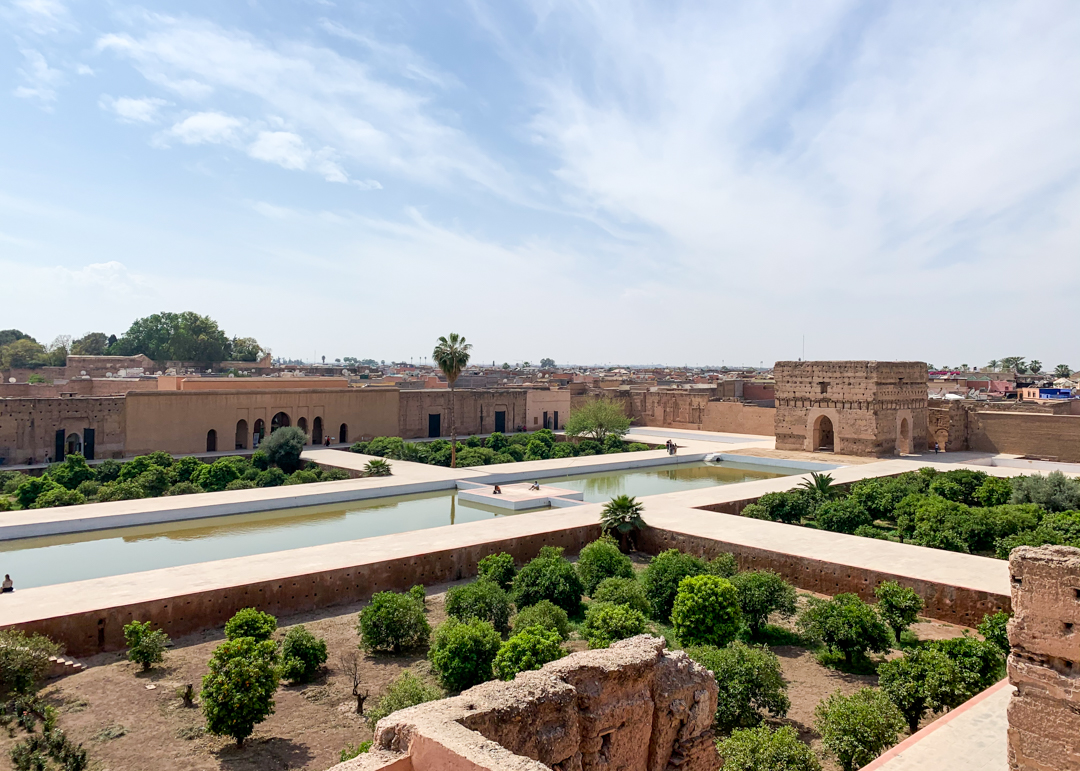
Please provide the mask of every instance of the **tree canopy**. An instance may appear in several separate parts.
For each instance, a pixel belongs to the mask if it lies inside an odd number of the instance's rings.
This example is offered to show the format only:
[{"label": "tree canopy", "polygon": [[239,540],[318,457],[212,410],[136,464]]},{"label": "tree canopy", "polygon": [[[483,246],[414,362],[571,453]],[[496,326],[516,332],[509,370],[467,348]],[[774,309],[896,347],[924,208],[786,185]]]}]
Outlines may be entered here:
[{"label": "tree canopy", "polygon": [[566,424],[566,434],[576,437],[585,436],[602,442],[610,433],[620,437],[627,433],[631,422],[621,407],[610,399],[601,398],[589,401],[571,412]]},{"label": "tree canopy", "polygon": [[227,360],[254,361],[266,353],[253,338],[229,338],[214,319],[188,311],[180,313],[165,312],[138,319],[131,326],[108,350],[109,354],[127,356],[142,354],[156,361],[179,361],[212,362]]}]

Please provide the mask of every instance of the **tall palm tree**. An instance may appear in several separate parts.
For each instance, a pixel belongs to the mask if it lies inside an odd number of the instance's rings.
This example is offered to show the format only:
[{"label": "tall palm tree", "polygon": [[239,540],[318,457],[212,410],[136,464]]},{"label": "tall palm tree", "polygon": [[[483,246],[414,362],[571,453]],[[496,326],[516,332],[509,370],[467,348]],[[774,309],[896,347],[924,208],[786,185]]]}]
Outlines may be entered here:
[{"label": "tall palm tree", "polygon": [[1055,367],[1054,373],[1056,377],[1061,378],[1071,378],[1071,368],[1066,364],[1060,364]]},{"label": "tall palm tree", "polygon": [[456,434],[455,411],[455,397],[454,386],[456,381],[469,362],[472,345],[467,343],[464,337],[452,332],[450,335],[439,338],[432,357],[434,361],[447,379],[451,394],[450,403],[451,451],[451,468],[456,468]]},{"label": "tall palm tree", "polygon": [[995,359],[988,361],[988,369],[992,372],[998,371],[999,361]]},{"label": "tall palm tree", "polygon": [[1037,360],[1031,360],[1028,366],[1028,371],[1032,374],[1040,374],[1042,371],[1042,365],[1041,361]]}]

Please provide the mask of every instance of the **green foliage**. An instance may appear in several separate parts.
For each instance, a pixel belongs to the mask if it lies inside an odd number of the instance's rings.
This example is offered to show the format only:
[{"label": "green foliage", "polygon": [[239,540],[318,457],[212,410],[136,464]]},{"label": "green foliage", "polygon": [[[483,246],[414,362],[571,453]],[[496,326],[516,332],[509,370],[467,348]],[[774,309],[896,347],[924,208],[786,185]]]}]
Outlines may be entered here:
[{"label": "green foliage", "polygon": [[273,431],[266,439],[261,442],[259,449],[265,452],[270,462],[280,468],[287,473],[295,472],[300,466],[300,457],[308,442],[308,435],[301,429],[294,426],[286,426]]},{"label": "green foliage", "polygon": [[524,459],[526,461],[542,460],[549,458],[549,449],[545,444],[537,440],[533,439],[526,445]]},{"label": "green foliage", "polygon": [[827,473],[811,472],[810,479],[804,480],[798,485],[821,500],[829,500],[837,497],[840,493],[840,488],[835,484],[832,475]]},{"label": "green foliage", "polygon": [[591,595],[596,602],[607,602],[620,605],[626,605],[644,614],[649,613],[650,605],[644,590],[639,581],[634,578],[626,577],[611,577],[602,581]]},{"label": "green foliage", "polygon": [[86,503],[86,499],[84,495],[75,490],[69,490],[57,485],[45,489],[36,499],[30,508],[36,509],[53,507],[79,505]]},{"label": "green foliage", "polygon": [[355,745],[349,744],[339,752],[339,762],[343,763],[348,760],[356,758],[361,754],[369,753],[373,743],[371,739]]},{"label": "green foliage", "polygon": [[277,621],[274,616],[249,607],[238,611],[225,625],[225,635],[228,640],[235,640],[241,638],[252,638],[258,641],[269,640],[277,629]]},{"label": "green foliage", "polygon": [[96,465],[94,469],[95,477],[98,482],[105,483],[114,481],[118,478],[122,468],[122,464],[115,460],[108,459]]},{"label": "green foliage", "polygon": [[15,492],[16,500],[23,509],[32,508],[40,495],[52,489],[63,489],[54,481],[47,476],[41,477],[27,477],[19,485]]},{"label": "green foliage", "polygon": [[679,584],[671,615],[671,622],[676,635],[683,645],[711,645],[721,648],[734,640],[740,628],[742,620],[738,592],[729,580],[713,575],[700,575],[684,578]]},{"label": "green foliage", "polygon": [[215,492],[224,490],[229,483],[239,478],[240,473],[236,465],[223,458],[211,464],[204,464],[191,476],[191,480],[205,491]]},{"label": "green foliage", "polygon": [[974,497],[978,504],[985,507],[997,506],[1009,503],[1013,492],[1012,484],[1009,479],[988,476],[974,493]]},{"label": "green foliage", "polygon": [[582,548],[576,566],[576,572],[581,581],[584,593],[591,596],[602,581],[611,577],[634,578],[634,572],[631,560],[621,552],[614,540],[605,537],[594,541]]},{"label": "green foliage", "polygon": [[364,454],[394,459],[398,459],[402,453],[404,443],[402,439],[398,437],[376,437],[367,443],[367,448]]},{"label": "green foliage", "polygon": [[289,477],[279,468],[274,467],[261,471],[255,481],[255,485],[260,488],[282,486]]},{"label": "green foliage", "polygon": [[652,618],[665,623],[669,620],[680,582],[686,577],[710,573],[709,566],[701,559],[681,552],[677,549],[670,549],[652,558],[641,577],[641,582],[650,603]]},{"label": "green foliage", "polygon": [[195,494],[203,491],[191,482],[178,482],[170,487],[164,494],[170,496],[193,494]]},{"label": "green foliage", "polygon": [[650,449],[648,445],[644,443],[637,442],[633,442],[626,445],[625,451],[630,452],[648,451]]},{"label": "green foliage", "polygon": [[571,411],[565,429],[568,437],[587,437],[601,443],[608,435],[623,436],[628,432],[631,421],[625,414],[621,406],[609,399],[600,398],[591,400]]},{"label": "green foliage", "polygon": [[[178,482],[192,481],[193,476],[206,464],[196,458],[188,456],[179,459],[169,469],[171,476]],[[101,467],[98,470],[100,480]],[[260,453],[256,452],[256,456]]]},{"label": "green foliage", "polygon": [[625,451],[625,443],[620,436],[614,434],[610,434],[605,436],[602,443],[604,448],[605,453],[611,453],[616,452],[620,453]]},{"label": "green foliage", "polygon": [[508,445],[509,443],[505,435],[501,432],[492,432],[484,443],[484,446],[496,452],[500,451]]},{"label": "green foliage", "polygon": [[739,607],[752,635],[758,635],[767,622],[770,615],[776,613],[785,618],[791,617],[796,611],[796,590],[778,574],[770,571],[747,571],[733,576],[730,580],[737,592]]},{"label": "green foliage", "polygon": [[809,637],[842,654],[848,666],[865,659],[868,651],[884,653],[890,649],[891,636],[888,628],[873,608],[862,601],[856,594],[842,593],[827,601],[812,599],[809,605],[800,615],[798,623],[801,630]]},{"label": "green foliage", "polygon": [[923,602],[920,596],[912,589],[902,586],[897,581],[886,581],[878,585],[875,590],[875,595],[878,599],[877,609],[881,617],[892,630],[898,643],[901,633],[917,620],[919,611],[923,608]]},{"label": "green foliage", "polygon": [[209,733],[234,737],[239,748],[258,724],[274,713],[274,696],[279,682],[277,650],[273,641],[241,637],[223,642],[214,652],[208,666],[209,672],[203,677],[201,695],[202,708]]},{"label": "green foliage", "polygon": [[29,476],[20,472],[0,470],[0,493],[7,494],[14,494],[21,484],[32,478]]},{"label": "green foliage", "polygon": [[510,591],[517,572],[514,559],[510,554],[504,552],[490,555],[478,561],[478,573],[480,577],[493,581],[505,590]]},{"label": "green foliage", "polygon": [[75,491],[88,499],[96,497],[97,494],[101,486],[101,484],[95,480],[88,480],[81,483]]},{"label": "green foliage", "polygon": [[585,439],[577,443],[577,454],[583,456],[595,455],[603,453],[603,446],[600,442],[590,439]]},{"label": "green foliage", "polygon": [[295,682],[309,682],[327,659],[327,645],[325,640],[316,637],[301,624],[292,628],[286,633],[281,649],[281,674],[284,679]]},{"label": "green foliage", "polygon": [[517,462],[517,458],[505,451],[502,451],[497,453],[492,459],[492,464],[501,464]]},{"label": "green foliage", "polygon": [[133,621],[123,627],[125,642],[128,647],[128,659],[133,662],[141,664],[143,671],[149,670],[153,664],[162,662],[168,645],[170,641],[168,635],[162,630],[153,630],[149,621],[145,622]]},{"label": "green foliage", "polygon": [[306,469],[301,469],[294,472],[285,480],[284,485],[306,484],[319,481],[319,476],[317,472]]},{"label": "green foliage", "polygon": [[687,652],[690,658],[712,671],[720,690],[715,720],[716,728],[723,732],[754,726],[760,723],[766,711],[775,718],[784,717],[791,705],[786,693],[786,687],[778,657],[765,646],[752,647],[736,641],[723,648],[704,646],[690,648]]},{"label": "green foliage", "polygon": [[444,694],[439,688],[425,681],[410,671],[405,671],[388,685],[386,691],[378,700],[373,708],[368,710],[366,716],[369,724],[373,729],[378,721],[396,711],[442,698]]},{"label": "green foliage", "polygon": [[539,626],[556,632],[562,640],[568,639],[570,630],[567,612],[548,600],[542,600],[534,604],[521,609],[513,618],[512,627],[514,633],[516,634],[535,626]]},{"label": "green foliage", "polygon": [[1008,656],[1011,650],[1007,632],[1007,623],[1011,616],[1003,610],[993,614],[985,614],[982,621],[977,628],[978,632],[989,642],[995,645],[1001,652],[1004,657]]},{"label": "green foliage", "polygon": [[578,615],[581,611],[581,597],[584,591],[582,584],[572,564],[561,556],[561,550],[544,548],[538,557],[532,560],[523,567],[514,579],[512,594],[515,605],[521,609],[545,599],[549,600],[572,616]]},{"label": "green foliage", "polygon": [[502,680],[512,680],[518,672],[540,669],[544,664],[567,655],[560,645],[561,637],[557,631],[538,625],[526,628],[510,637],[499,649],[493,663],[493,669],[495,677]]},{"label": "green foliage", "polygon": [[625,495],[620,495],[613,498],[604,505],[601,514],[601,528],[605,535],[617,534],[622,543],[632,544],[633,536],[636,531],[644,529],[645,523],[641,516],[645,506],[634,497]]},{"label": "green foliage", "polygon": [[923,493],[930,483],[916,473],[909,472],[896,477],[884,477],[862,480],[852,485],[849,497],[857,507],[866,512],[872,520],[893,520],[895,509],[906,496],[913,493]]},{"label": "green foliage", "polygon": [[768,493],[762,496],[753,504],[744,508],[742,514],[752,518],[763,519],[791,524],[798,524],[807,519],[812,519],[820,500],[815,494],[808,490],[800,489],[786,492]]},{"label": "green foliage", "polygon": [[549,456],[551,458],[561,458],[574,457],[576,453],[575,450],[575,445],[569,442],[559,442],[551,448]]},{"label": "green foliage", "polygon": [[392,468],[390,463],[381,459],[373,459],[365,464],[362,472],[364,477],[384,477],[392,475]]},{"label": "green foliage", "polygon": [[111,501],[140,499],[147,497],[146,491],[136,482],[132,481],[121,481],[117,481],[103,484],[98,490],[97,499],[102,502]]},{"label": "green foliage", "polygon": [[988,475],[983,472],[964,469],[955,469],[937,475],[931,483],[929,489],[930,493],[952,501],[970,506],[978,505],[977,492],[986,480]]},{"label": "green foliage", "polygon": [[489,622],[501,633],[508,632],[511,609],[509,596],[498,583],[481,578],[481,579],[465,585],[453,587],[446,592],[445,608],[448,615],[462,621],[467,621],[474,618]]},{"label": "green foliage", "polygon": [[157,362],[173,361],[216,362],[233,359],[253,362],[265,354],[253,338],[229,338],[213,319],[192,312],[174,313],[164,312],[135,320],[130,327],[107,351],[109,355],[133,356],[142,353]]},{"label": "green foliage", "polygon": [[364,648],[369,651],[386,651],[397,654],[420,647],[427,643],[431,630],[423,612],[423,605],[410,595],[393,592],[379,592],[373,596],[370,604],[360,612],[358,626]]},{"label": "green foliage", "polygon": [[426,589],[421,583],[411,586],[407,593],[423,607],[426,603]]},{"label": "green foliage", "polygon": [[844,771],[853,771],[866,765],[888,748],[896,744],[905,725],[903,715],[887,696],[878,689],[863,688],[848,697],[837,691],[819,703],[815,710],[815,728],[821,736],[824,748],[836,757]]},{"label": "green foliage", "polygon": [[44,635],[28,634],[12,629],[0,630],[0,695],[12,693],[19,694],[28,694],[34,692],[38,683],[48,671],[51,665],[49,657],[59,655],[62,651],[62,647]]},{"label": "green foliage", "polygon": [[716,745],[726,771],[821,771],[821,766],[810,746],[800,740],[797,732],[792,726],[783,726],[775,730],[765,726],[746,729],[737,729]]},{"label": "green foliage", "polygon": [[148,497],[157,497],[161,495],[173,485],[173,479],[165,469],[157,465],[153,465],[137,477],[135,481],[146,493]]},{"label": "green foliage", "polygon": [[882,663],[878,669],[880,687],[906,719],[910,733],[914,734],[918,729],[918,724],[926,713],[940,711],[956,701],[958,693],[965,692],[959,667],[951,658],[939,650],[931,648],[915,648],[906,652],[903,657]]},{"label": "green foliage", "polygon": [[851,534],[859,527],[872,524],[873,520],[870,514],[855,500],[850,498],[826,501],[819,506],[815,514],[815,520],[820,528],[828,531]]},{"label": "green foliage", "polygon": [[1067,477],[1059,471],[1055,471],[1045,476],[1037,474],[1012,478],[1013,494],[1010,503],[1034,503],[1051,512],[1080,509],[1080,480]]},{"label": "green foliage", "polygon": [[619,605],[603,602],[592,602],[586,611],[582,634],[589,644],[590,648],[605,648],[615,641],[646,633],[648,626],[644,614],[626,605]]},{"label": "green foliage", "polygon": [[721,553],[708,562],[708,571],[710,574],[717,575],[724,578],[730,578],[739,573],[738,564],[737,560],[733,554],[729,553]]},{"label": "green foliage", "polygon": [[437,676],[444,687],[451,691],[462,691],[493,678],[493,663],[502,643],[501,636],[489,622],[474,618],[465,623],[451,617],[437,627],[433,635],[428,657]]},{"label": "green foliage", "polygon": [[68,490],[75,490],[84,482],[95,479],[95,472],[87,463],[83,455],[76,453],[72,453],[65,456],[64,462],[51,466],[48,473],[50,478]]},{"label": "green foliage", "polygon": [[925,644],[926,648],[939,650],[952,659],[958,666],[963,687],[955,692],[954,699],[944,706],[955,708],[1000,680],[1005,674],[1005,661],[1001,649],[994,643],[966,635],[958,638],[932,641]]}]

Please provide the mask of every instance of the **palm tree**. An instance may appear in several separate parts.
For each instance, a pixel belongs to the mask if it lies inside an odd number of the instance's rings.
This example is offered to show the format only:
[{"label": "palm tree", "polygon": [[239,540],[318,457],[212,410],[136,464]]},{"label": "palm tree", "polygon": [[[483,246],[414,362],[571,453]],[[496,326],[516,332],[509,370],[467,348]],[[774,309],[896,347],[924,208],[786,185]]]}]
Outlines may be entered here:
[{"label": "palm tree", "polygon": [[645,523],[641,516],[645,506],[634,497],[619,494],[604,505],[601,514],[601,527],[605,535],[611,535],[613,531],[618,533],[621,549],[625,551],[636,548],[633,535],[634,531],[644,529]]},{"label": "palm tree", "polygon": [[834,498],[839,492],[839,487],[835,484],[832,476],[827,473],[811,472],[811,478],[802,481],[799,486],[826,500]]},{"label": "palm tree", "polygon": [[447,379],[451,394],[450,403],[451,451],[451,468],[456,468],[456,443],[455,402],[454,384],[469,362],[472,345],[467,343],[464,337],[454,332],[447,336],[439,338],[433,353],[433,360]]},{"label": "palm tree", "polygon": [[1060,364],[1055,367],[1054,373],[1057,378],[1071,378],[1071,368],[1066,364]]},{"label": "palm tree", "polygon": [[1037,360],[1031,360],[1028,366],[1029,373],[1034,374],[1040,374],[1042,370],[1042,365],[1041,361]]},{"label": "palm tree", "polygon": [[998,371],[999,361],[995,359],[988,361],[988,367],[989,371],[994,372]]},{"label": "palm tree", "polygon": [[376,458],[366,463],[361,474],[365,477],[379,477],[390,476],[392,473],[391,465],[385,460],[381,458]]}]

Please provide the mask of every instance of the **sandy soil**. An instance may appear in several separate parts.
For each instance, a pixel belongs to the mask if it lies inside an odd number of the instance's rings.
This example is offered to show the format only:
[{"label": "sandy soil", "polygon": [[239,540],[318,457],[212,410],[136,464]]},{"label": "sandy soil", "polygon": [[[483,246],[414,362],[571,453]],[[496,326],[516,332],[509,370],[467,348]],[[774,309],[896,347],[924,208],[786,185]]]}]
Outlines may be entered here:
[{"label": "sandy soil", "polygon": [[825,452],[811,453],[812,452],[753,448],[746,448],[732,451],[739,455],[774,458],[779,459],[816,462],[823,463],[833,463],[841,465],[860,465],[879,462],[886,459],[873,457],[849,456]]},{"label": "sandy soil", "polygon": [[[341,655],[357,649],[356,616],[363,603],[280,619],[279,639],[288,627],[301,623],[328,642],[330,655],[326,672],[312,684],[282,687],[276,698],[276,713],[258,727],[243,749],[237,750],[231,740],[205,734],[200,709],[184,707],[180,694],[187,683],[194,684],[196,695],[210,655],[223,638],[221,630],[177,639],[164,664],[145,674],[119,654],[105,654],[86,660],[89,670],[51,683],[43,691],[43,696],[59,710],[59,725],[75,740],[88,748],[94,771],[155,771],[167,769],[262,771],[297,769],[321,771],[335,764],[343,747],[372,738],[365,720],[355,713],[355,700],[340,668]],[[814,707],[821,698],[838,689],[848,693],[876,682],[876,677],[841,673],[821,665],[812,652],[794,646],[777,646],[792,705],[785,722],[794,725],[806,741],[818,746],[812,727]],[[431,672],[424,657],[361,656],[364,687],[372,693],[366,706],[372,706],[389,682],[408,666],[420,672]],[[912,628],[922,640],[960,635],[961,628],[937,622],[923,622]],[[444,619],[443,599],[446,586],[428,588],[427,615],[433,626]],[[23,735],[19,732],[14,739],[0,733],[0,769],[11,769],[8,748]],[[573,639],[567,648],[580,651],[587,647],[583,641]],[[837,767],[826,760],[825,767],[831,770]]]}]

